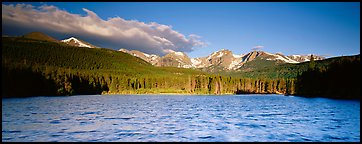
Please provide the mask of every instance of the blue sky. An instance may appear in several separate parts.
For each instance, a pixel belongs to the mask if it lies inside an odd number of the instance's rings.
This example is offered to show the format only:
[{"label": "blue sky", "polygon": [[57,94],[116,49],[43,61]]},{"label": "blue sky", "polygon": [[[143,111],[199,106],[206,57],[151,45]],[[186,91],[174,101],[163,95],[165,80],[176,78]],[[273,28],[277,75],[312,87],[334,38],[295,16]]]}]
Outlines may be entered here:
[{"label": "blue sky", "polygon": [[[313,54],[330,56],[352,55],[360,53],[360,3],[354,2],[323,2],[319,3],[315,2],[278,2],[264,3],[258,2],[254,3],[250,2],[230,3],[200,3],[192,2],[186,3],[182,2],[152,3],[139,2],[135,3],[105,3],[101,2],[91,3],[78,3],[68,2],[64,3],[56,2],[51,3],[45,2],[43,3],[25,3],[35,6],[48,5],[52,5],[63,11],[73,14],[78,14],[85,17],[88,13],[81,8],[85,8],[93,12],[105,21],[110,18],[119,17],[125,20],[133,20],[146,23],[154,22],[163,25],[169,26],[175,31],[185,36],[194,35],[200,36],[192,42],[187,42],[178,44],[167,37],[161,37],[169,40],[177,46],[184,46],[189,48],[174,48],[175,51],[184,51],[192,58],[206,56],[221,49],[228,49],[232,51],[236,54],[244,54],[251,51],[254,46],[264,46],[260,50],[273,53],[280,52],[286,55],[297,54]],[[7,28],[7,24],[3,23],[3,33],[8,35],[24,33],[26,30],[14,28]],[[85,40],[91,43],[95,43],[104,47],[109,46],[96,40],[96,38],[87,37]],[[53,36],[59,39],[64,38],[61,34],[54,32]],[[118,50],[119,47],[109,45],[110,48]],[[7,5],[17,3],[1,3]],[[133,43],[125,46],[132,47]],[[140,48],[137,50],[142,50],[146,48]],[[152,51],[147,48],[148,52]]]}]

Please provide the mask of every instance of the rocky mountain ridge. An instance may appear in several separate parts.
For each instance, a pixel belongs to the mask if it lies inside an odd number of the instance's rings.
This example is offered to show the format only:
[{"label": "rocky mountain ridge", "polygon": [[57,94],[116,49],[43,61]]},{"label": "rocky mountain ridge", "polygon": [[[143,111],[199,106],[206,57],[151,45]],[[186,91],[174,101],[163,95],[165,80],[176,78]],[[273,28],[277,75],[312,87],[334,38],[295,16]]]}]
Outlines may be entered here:
[{"label": "rocky mountain ridge", "polygon": [[[311,54],[307,55],[292,55],[286,56],[282,54],[278,53],[274,54],[262,51],[254,51],[244,54],[235,54],[231,51],[226,49],[222,49],[218,51],[211,53],[209,56],[196,58],[191,58],[186,54],[182,52],[173,52],[169,53],[162,57],[157,55],[152,54],[148,54],[140,51],[134,50],[129,50],[122,48],[118,50],[120,51],[142,59],[151,64],[155,66],[187,68],[206,69],[206,71],[210,71],[210,69],[214,69],[215,67],[219,70],[225,70],[227,71],[240,69],[245,63],[256,60],[255,59],[267,61],[273,61],[278,64],[283,63],[299,63],[303,62],[310,61],[311,57]],[[99,48],[89,43],[74,37],[62,40],[57,40],[47,35],[40,32],[33,32],[22,36],[26,38],[62,43],[73,46],[81,47],[94,48]],[[321,56],[313,55],[314,60],[321,60],[326,59]]]},{"label": "rocky mountain ridge", "polygon": [[[193,58],[189,58],[186,53],[180,52],[173,52],[166,55],[162,57],[156,55],[152,55],[148,54],[135,50],[130,51],[125,49],[120,49],[119,51],[125,52],[142,59],[156,66],[164,66],[184,68],[204,68],[211,67],[215,66],[223,68],[225,70],[236,70],[242,67],[246,63],[252,61],[257,58],[264,60],[270,61],[274,61],[278,63],[299,63],[303,62],[310,61],[311,55],[294,55],[286,56],[282,54],[278,53],[274,54],[262,51],[254,51],[244,54],[233,54],[233,52],[229,50],[225,49],[211,53],[208,57]],[[313,55],[314,60],[321,60],[325,59],[323,56]]]}]

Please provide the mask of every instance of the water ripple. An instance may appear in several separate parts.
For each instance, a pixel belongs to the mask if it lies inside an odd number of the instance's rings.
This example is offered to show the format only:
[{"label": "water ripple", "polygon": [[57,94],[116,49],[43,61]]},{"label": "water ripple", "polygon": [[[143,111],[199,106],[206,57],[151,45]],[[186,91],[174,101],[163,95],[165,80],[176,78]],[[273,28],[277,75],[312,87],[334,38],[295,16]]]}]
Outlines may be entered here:
[{"label": "water ripple", "polygon": [[38,97],[22,99],[20,98],[2,99],[2,142],[33,141],[47,141],[66,142],[71,141],[80,142],[89,141],[93,142],[106,141],[117,141],[128,142],[132,141],[161,142],[173,141],[190,142],[205,141],[214,142],[231,141],[254,142],[276,141],[289,142],[360,142],[360,101],[334,100],[321,98],[315,99],[296,97],[288,97],[273,95],[263,97],[259,95],[255,96],[165,96],[130,95],[128,96],[83,96],[61,97]]}]

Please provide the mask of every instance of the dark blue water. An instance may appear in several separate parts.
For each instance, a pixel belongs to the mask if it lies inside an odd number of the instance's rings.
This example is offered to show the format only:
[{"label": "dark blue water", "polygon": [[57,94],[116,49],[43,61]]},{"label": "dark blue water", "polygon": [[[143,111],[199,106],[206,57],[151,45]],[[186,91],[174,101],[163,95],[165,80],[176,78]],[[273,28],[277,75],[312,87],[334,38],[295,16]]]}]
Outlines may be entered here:
[{"label": "dark blue water", "polygon": [[186,96],[148,95],[126,96],[114,95],[116,96],[82,96],[60,97],[42,97],[2,99],[2,141],[134,141],[244,141],[248,142],[259,141],[315,141],[332,142],[337,141],[360,142],[360,101],[344,100],[337,100],[322,98],[287,97],[279,95],[219,96]]}]

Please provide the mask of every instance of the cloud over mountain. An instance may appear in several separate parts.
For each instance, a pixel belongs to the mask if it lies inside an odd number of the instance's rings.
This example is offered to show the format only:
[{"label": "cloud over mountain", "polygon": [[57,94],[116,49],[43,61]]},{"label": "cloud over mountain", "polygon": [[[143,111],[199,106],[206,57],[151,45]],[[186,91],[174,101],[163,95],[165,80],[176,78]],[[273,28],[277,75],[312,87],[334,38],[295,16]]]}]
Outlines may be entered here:
[{"label": "cloud over mountain", "polygon": [[190,52],[193,51],[194,47],[201,47],[206,45],[206,43],[200,40],[200,36],[193,34],[186,36],[172,29],[172,26],[165,25],[154,22],[146,23],[133,20],[126,20],[119,17],[109,18],[106,20],[101,19],[97,14],[90,10],[83,8],[83,9],[87,14],[84,16],[77,14],[73,14],[53,6],[44,5],[37,7],[25,4],[7,5],[2,4],[2,20],[3,28],[7,26],[15,26],[24,27],[30,29],[39,29],[50,32],[66,34],[82,37],[100,42],[99,46],[104,47],[109,47],[117,50],[120,48],[126,48],[133,49],[153,54],[163,55],[169,52],[174,51]]},{"label": "cloud over mountain", "polygon": [[253,46],[252,50],[259,50],[265,47],[261,45],[258,45],[254,47]]}]

